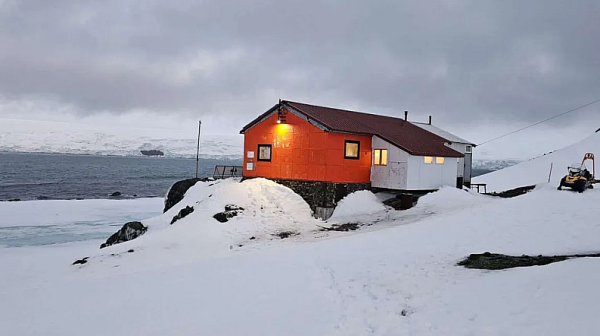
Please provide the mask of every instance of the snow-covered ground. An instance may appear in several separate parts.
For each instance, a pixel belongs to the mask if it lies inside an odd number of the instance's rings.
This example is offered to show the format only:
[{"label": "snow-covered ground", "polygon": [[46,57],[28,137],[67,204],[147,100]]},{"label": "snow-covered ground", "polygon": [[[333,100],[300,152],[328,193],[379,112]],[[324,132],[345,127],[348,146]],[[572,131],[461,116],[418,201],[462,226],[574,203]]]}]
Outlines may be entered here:
[{"label": "snow-covered ground", "polygon": [[[116,128],[109,130],[88,125],[61,123],[41,123],[25,122],[21,120],[2,119],[0,127],[0,151],[11,152],[46,153],[102,155],[141,156],[140,150],[157,149],[163,151],[166,156],[183,157],[195,157],[197,149],[197,127],[191,127],[186,132],[167,130],[150,130],[122,129]],[[240,159],[243,154],[243,137],[239,135],[211,135],[201,135],[200,153],[202,158],[211,159]]]},{"label": "snow-covered ground", "polygon": [[[574,144],[539,157],[506,168],[473,178],[472,183],[483,183],[487,184],[487,191],[490,192],[507,190],[519,187],[543,183],[547,183],[550,176],[550,183],[556,187],[558,186],[560,179],[568,173],[568,166],[576,163],[580,164],[585,154],[590,152],[600,157],[600,133],[594,133],[588,137]],[[592,172],[592,161],[586,161],[586,167]]]},{"label": "snow-covered ground", "polygon": [[[312,218],[306,205],[286,188],[259,179],[238,183],[232,180],[202,183],[191,188],[184,200],[165,214],[142,221],[151,228],[146,234],[133,241],[98,250],[98,241],[39,247],[4,248],[0,250],[0,335],[13,335],[337,335],[598,335],[600,327],[595,308],[599,300],[600,260],[591,258],[573,260],[537,267],[492,271],[471,270],[454,265],[468,254],[487,251],[510,254],[549,254],[599,251],[596,237],[600,234],[600,189],[582,194],[559,192],[551,185],[543,185],[528,194],[508,200],[448,188],[421,198],[417,206],[407,211],[392,211],[377,204],[381,197],[362,193],[348,196],[336,215],[338,221],[345,216],[377,218],[368,227],[354,232],[320,232],[318,227],[330,225]],[[211,217],[231,202],[246,209],[224,224]],[[172,225],[168,222],[185,204],[194,206],[196,211]],[[299,233],[284,240],[270,235],[284,230]],[[71,261],[89,255],[88,264],[72,266]]]}]

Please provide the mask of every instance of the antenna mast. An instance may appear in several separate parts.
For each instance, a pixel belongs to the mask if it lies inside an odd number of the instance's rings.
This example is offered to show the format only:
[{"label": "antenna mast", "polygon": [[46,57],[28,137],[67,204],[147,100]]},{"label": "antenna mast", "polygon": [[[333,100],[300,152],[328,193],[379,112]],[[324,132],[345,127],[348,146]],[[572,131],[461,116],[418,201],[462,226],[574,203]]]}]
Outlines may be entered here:
[{"label": "antenna mast", "polygon": [[199,168],[199,150],[200,140],[201,124],[201,120],[199,120],[198,134],[197,147],[196,165],[196,178],[198,178]]}]

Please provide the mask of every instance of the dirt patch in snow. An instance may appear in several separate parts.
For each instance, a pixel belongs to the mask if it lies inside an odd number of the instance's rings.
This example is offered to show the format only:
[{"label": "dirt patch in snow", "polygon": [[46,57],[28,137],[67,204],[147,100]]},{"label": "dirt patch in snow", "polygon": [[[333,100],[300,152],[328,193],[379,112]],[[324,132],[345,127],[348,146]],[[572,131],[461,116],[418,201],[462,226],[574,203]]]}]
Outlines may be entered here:
[{"label": "dirt patch in snow", "polygon": [[545,256],[541,255],[535,256],[524,255],[520,256],[513,256],[494,253],[486,252],[482,254],[472,254],[468,257],[458,263],[458,265],[473,269],[498,270],[521,267],[541,266],[574,258],[593,257],[600,257],[600,253],[586,254],[564,255]]},{"label": "dirt patch in snow", "polygon": [[347,223],[343,224],[332,224],[331,227],[320,227],[321,229],[319,230],[324,231],[340,231],[345,232],[350,231],[354,231],[360,228],[361,224],[357,223]]}]

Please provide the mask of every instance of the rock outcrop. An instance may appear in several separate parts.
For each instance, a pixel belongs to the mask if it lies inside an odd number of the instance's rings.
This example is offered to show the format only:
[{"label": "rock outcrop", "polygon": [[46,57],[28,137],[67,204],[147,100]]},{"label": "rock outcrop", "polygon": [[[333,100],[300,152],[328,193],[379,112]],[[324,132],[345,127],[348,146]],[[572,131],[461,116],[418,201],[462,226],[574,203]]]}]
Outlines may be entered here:
[{"label": "rock outcrop", "polygon": [[218,213],[213,216],[216,220],[222,223],[226,222],[230,219],[236,216],[241,212],[245,209],[244,208],[231,204],[229,204],[225,206],[225,211],[223,212]]},{"label": "rock outcrop", "polygon": [[135,239],[142,235],[149,229],[140,222],[136,221],[125,223],[121,229],[111,236],[109,237],[107,241],[100,246],[101,249],[109,246],[121,243]]},{"label": "rock outcrop", "polygon": [[173,217],[173,218],[170,224],[172,225],[173,224],[180,219],[181,219],[185,217],[194,211],[194,208],[190,206],[186,206],[185,208],[181,209],[177,215]]},{"label": "rock outcrop", "polygon": [[165,200],[165,206],[163,212],[164,213],[170,209],[175,205],[181,201],[185,195],[188,189],[195,185],[198,181],[206,182],[211,180],[207,178],[193,178],[179,181],[173,184],[169,190]]},{"label": "rock outcrop", "polygon": [[535,256],[524,255],[520,256],[513,256],[494,253],[486,252],[481,254],[472,254],[468,257],[458,263],[459,266],[463,266],[467,268],[491,270],[499,270],[520,267],[540,266],[547,265],[556,262],[564,261],[568,259],[586,257],[600,257],[600,253],[585,254],[563,255],[545,256],[541,255]]}]

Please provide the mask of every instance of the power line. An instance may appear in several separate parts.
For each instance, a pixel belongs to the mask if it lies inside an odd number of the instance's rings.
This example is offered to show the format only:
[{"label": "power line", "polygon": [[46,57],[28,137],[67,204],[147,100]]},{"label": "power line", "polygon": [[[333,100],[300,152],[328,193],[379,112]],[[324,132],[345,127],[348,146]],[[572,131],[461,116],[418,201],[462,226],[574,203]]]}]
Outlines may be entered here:
[{"label": "power line", "polygon": [[513,134],[521,131],[538,125],[551,120],[570,113],[574,112],[583,108],[594,104],[600,102],[600,98],[589,103],[580,106],[565,112],[559,114],[547,119],[541,121],[536,123],[519,129],[503,135],[484,142],[476,146],[480,146],[482,145],[499,139]]}]

